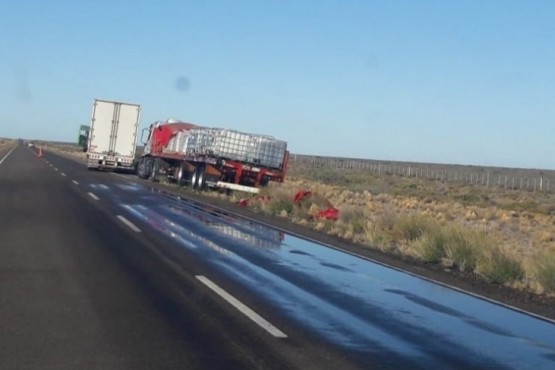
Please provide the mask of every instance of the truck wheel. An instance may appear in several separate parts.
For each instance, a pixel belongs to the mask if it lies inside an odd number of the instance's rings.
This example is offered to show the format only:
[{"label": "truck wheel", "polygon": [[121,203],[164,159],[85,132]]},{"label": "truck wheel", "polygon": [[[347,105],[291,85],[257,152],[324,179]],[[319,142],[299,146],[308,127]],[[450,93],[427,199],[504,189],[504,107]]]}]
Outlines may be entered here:
[{"label": "truck wheel", "polygon": [[149,158],[146,158],[144,162],[145,167],[144,178],[147,179],[151,177],[153,170],[153,159]]},{"label": "truck wheel", "polygon": [[181,166],[178,166],[176,174],[175,179],[178,185],[183,185],[187,176],[187,173],[185,168],[183,165],[179,165]]},{"label": "truck wheel", "polygon": [[191,181],[192,187],[195,189],[201,190],[205,188],[206,184],[205,173],[205,166],[200,165],[198,166],[197,166],[193,174]]},{"label": "truck wheel", "polygon": [[205,170],[205,166],[199,166],[197,169],[199,173],[198,172],[197,187],[200,191],[201,190],[205,189],[206,185]]},{"label": "truck wheel", "polygon": [[159,180],[160,175],[159,173],[161,165],[160,161],[156,159],[154,159],[152,165],[152,170],[150,176],[150,180],[154,182],[158,182]]},{"label": "truck wheel", "polygon": [[195,189],[197,188],[198,180],[198,175],[199,171],[198,170],[200,166],[199,167],[195,167],[195,168],[192,175],[191,180],[191,185],[193,189]]},{"label": "truck wheel", "polygon": [[144,158],[142,159],[141,159],[137,167],[137,173],[138,177],[142,179],[146,179],[148,176],[146,172],[146,162]]},{"label": "truck wheel", "polygon": [[191,183],[193,188],[196,189],[200,190],[204,189],[206,184],[205,177],[205,167],[201,165],[197,166],[192,176]]}]

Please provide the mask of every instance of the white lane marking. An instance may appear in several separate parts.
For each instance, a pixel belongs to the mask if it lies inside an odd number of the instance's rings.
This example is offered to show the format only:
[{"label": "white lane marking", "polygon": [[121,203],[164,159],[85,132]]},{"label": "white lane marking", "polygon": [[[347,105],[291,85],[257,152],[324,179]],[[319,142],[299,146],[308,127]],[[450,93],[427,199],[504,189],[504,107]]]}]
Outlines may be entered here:
[{"label": "white lane marking", "polygon": [[141,232],[141,230],[135,225],[130,221],[128,219],[121,215],[119,215],[116,217],[131,229],[136,232]]},{"label": "white lane marking", "polygon": [[61,175],[61,176],[65,177],[66,175],[66,174],[62,172]]},{"label": "white lane marking", "polygon": [[53,167],[53,165],[51,164],[48,165],[51,167]]},{"label": "white lane marking", "polygon": [[58,171],[58,168],[54,167],[54,170],[57,171]]},{"label": "white lane marking", "polygon": [[94,194],[95,193],[89,192],[88,191],[88,195],[95,200],[99,200],[99,197]]},{"label": "white lane marking", "polygon": [[0,165],[4,162],[7,157],[15,150],[15,147],[11,149],[0,161]]},{"label": "white lane marking", "polygon": [[274,326],[248,307],[214,283],[203,275],[194,276],[206,286],[217,294],[253,321],[265,330],[275,337],[280,338],[287,338],[287,335]]},{"label": "white lane marking", "polygon": [[72,183],[76,185],[79,185],[79,182],[75,180],[72,180]]}]

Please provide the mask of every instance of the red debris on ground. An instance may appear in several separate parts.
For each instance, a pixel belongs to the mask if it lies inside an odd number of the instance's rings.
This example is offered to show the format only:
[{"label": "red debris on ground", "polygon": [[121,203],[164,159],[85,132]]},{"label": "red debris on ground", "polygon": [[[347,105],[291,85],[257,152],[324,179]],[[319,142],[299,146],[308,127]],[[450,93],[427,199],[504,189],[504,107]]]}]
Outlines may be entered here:
[{"label": "red debris on ground", "polygon": [[[326,199],[326,203],[328,204],[328,208],[325,209],[318,212],[313,216],[316,218],[321,218],[333,221],[337,221],[339,217],[339,210],[336,208]],[[294,195],[294,203],[299,204],[303,201],[313,196],[317,196],[318,195],[313,193],[309,190],[301,189]]]},{"label": "red debris on ground", "polygon": [[333,221],[337,221],[339,217],[339,210],[333,206],[319,212],[314,216],[317,218],[321,218]]},{"label": "red debris on ground", "polygon": [[303,200],[312,196],[312,192],[307,190],[301,189],[295,194],[294,198],[294,202],[298,204],[299,203],[303,201]]},{"label": "red debris on ground", "polygon": [[[314,216],[316,218],[324,219],[332,221],[337,221],[339,217],[339,209],[335,208],[330,202],[326,200],[329,207],[316,213]],[[300,206],[301,202],[315,195],[309,190],[302,189],[298,190],[294,197],[293,202]],[[266,195],[260,195],[249,199],[245,198],[241,199],[237,204],[243,207],[248,207],[250,202],[255,200],[266,201],[270,201],[272,196]]]}]

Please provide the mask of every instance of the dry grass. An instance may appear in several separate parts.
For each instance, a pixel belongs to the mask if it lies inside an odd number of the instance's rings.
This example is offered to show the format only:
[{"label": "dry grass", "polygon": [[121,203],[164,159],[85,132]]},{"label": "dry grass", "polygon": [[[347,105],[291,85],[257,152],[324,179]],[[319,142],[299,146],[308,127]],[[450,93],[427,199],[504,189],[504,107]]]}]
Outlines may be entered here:
[{"label": "dry grass", "polygon": [[10,149],[12,147],[16,145],[16,141],[15,141],[11,139],[4,138],[0,138],[0,150]]},{"label": "dry grass", "polygon": [[4,138],[0,138],[0,160],[5,155],[13,148],[17,145],[17,141],[9,139]]},{"label": "dry grass", "polygon": [[503,252],[498,248],[494,247],[483,252],[476,268],[476,272],[487,281],[498,284],[503,284],[522,281],[525,276],[524,269],[521,263],[513,257]]},{"label": "dry grass", "polygon": [[[358,173],[354,171],[336,171],[329,169],[308,170],[297,167],[293,164],[291,171],[292,177],[279,187],[292,193],[301,188],[310,189],[320,194],[341,210],[340,220],[336,225],[316,223],[315,228],[388,252],[407,254],[429,262],[446,264],[460,270],[473,272],[489,282],[542,291],[555,292],[555,287],[550,285],[555,267],[536,256],[555,251],[555,195],[548,193],[536,193],[525,191],[507,191],[389,176],[379,176],[374,173]],[[299,222],[302,216],[293,221],[312,226],[310,222]]]},{"label": "dry grass", "polygon": [[551,293],[555,293],[555,252],[550,251],[546,251],[537,257],[535,265],[535,276],[537,280],[543,289],[547,292]]},{"label": "dry grass", "polygon": [[78,160],[85,161],[87,157],[86,152],[83,151],[83,148],[77,146],[71,145],[66,145],[43,143],[37,143],[47,150],[52,150],[57,152],[63,155],[68,156],[74,158]]}]

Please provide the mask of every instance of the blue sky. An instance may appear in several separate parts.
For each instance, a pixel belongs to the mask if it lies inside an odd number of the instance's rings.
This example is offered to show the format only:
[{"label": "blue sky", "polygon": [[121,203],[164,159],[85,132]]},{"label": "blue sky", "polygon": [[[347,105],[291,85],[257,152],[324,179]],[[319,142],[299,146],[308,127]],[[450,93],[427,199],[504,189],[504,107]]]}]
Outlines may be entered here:
[{"label": "blue sky", "polygon": [[94,97],[142,104],[142,126],[168,118],[274,136],[287,141],[292,152],[297,153],[394,160],[555,169],[555,1],[466,0],[450,1],[405,0],[377,1],[366,0],[192,1],[21,0],[0,2],[0,136],[75,141],[79,125],[89,123]]}]

